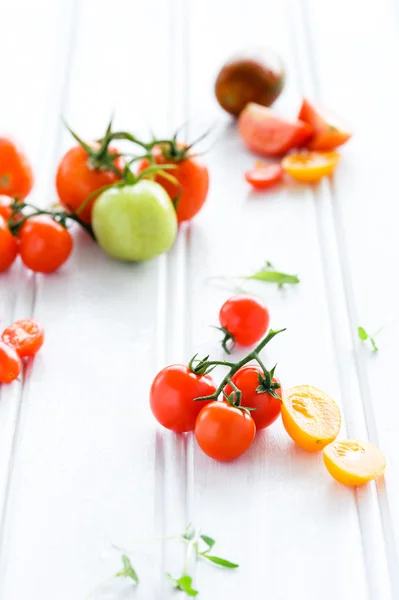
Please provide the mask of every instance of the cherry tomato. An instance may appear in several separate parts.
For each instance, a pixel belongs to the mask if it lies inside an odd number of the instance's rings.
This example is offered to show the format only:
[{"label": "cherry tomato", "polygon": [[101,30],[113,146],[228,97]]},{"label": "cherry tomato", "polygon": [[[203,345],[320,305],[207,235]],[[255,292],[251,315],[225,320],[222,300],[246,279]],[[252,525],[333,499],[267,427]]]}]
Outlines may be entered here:
[{"label": "cherry tomato", "polygon": [[[242,407],[257,408],[250,413],[255,423],[257,431],[269,426],[275,421],[281,412],[281,401],[269,393],[265,392],[258,393],[257,389],[260,385],[260,381],[259,376],[262,376],[263,372],[260,366],[256,364],[250,364],[243,367],[232,376],[232,381],[238,389],[242,392],[241,403]],[[230,395],[234,389],[229,384],[225,388],[225,394]],[[281,398],[282,392],[281,387],[274,390]],[[272,380],[275,384],[280,382],[277,378],[273,376]]]},{"label": "cherry tomato", "polygon": [[255,423],[249,413],[231,405],[223,401],[217,401],[210,403],[202,409],[198,416],[195,427],[195,435],[198,444],[205,454],[212,458],[221,461],[228,461],[237,458],[245,452],[250,446],[254,439],[256,431]]},{"label": "cherry tomato", "polygon": [[280,165],[272,164],[268,164],[257,161],[255,168],[251,169],[245,173],[245,177],[248,183],[249,183],[256,189],[265,189],[273,185],[280,180],[283,174],[283,170]]},{"label": "cherry tomato", "polygon": [[273,156],[283,154],[292,149],[300,147],[306,143],[310,138],[312,133],[312,129],[310,125],[301,121],[290,121],[280,116],[271,110],[267,108],[254,103],[249,103],[241,113],[238,120],[238,131],[246,146],[252,151],[267,156]]},{"label": "cherry tomato", "polygon": [[16,379],[19,375],[21,371],[22,367],[21,359],[20,358],[14,349],[3,342],[0,342],[0,383],[9,383]]},{"label": "cherry tomato", "polygon": [[[173,202],[177,197],[176,211],[178,223],[192,219],[199,212],[206,200],[209,187],[209,175],[207,167],[204,165],[200,158],[193,156],[189,156],[180,161],[176,161],[169,153],[163,153],[160,147],[153,148],[153,156],[156,164],[175,164],[176,168],[168,172],[177,180],[179,185],[177,185],[160,176],[155,176],[155,181],[162,185],[172,200]],[[138,171],[141,172],[150,165],[149,160],[142,160],[139,165]],[[184,148],[184,145],[179,145],[180,149]]]},{"label": "cherry tomato", "polygon": [[247,294],[239,294],[228,299],[223,305],[219,314],[219,320],[222,328],[229,333],[234,342],[244,346],[252,345],[262,338],[268,329],[270,318],[268,309],[260,299],[255,296]]},{"label": "cherry tomato", "polygon": [[14,348],[18,355],[22,358],[32,356],[38,352],[42,345],[44,340],[44,330],[36,321],[29,319],[25,319],[17,321],[5,329],[2,335],[2,341],[8,345]]},{"label": "cherry tomato", "polygon": [[22,226],[19,233],[20,243],[20,253],[22,261],[26,266],[34,271],[44,273],[49,273],[58,269],[68,258],[72,250],[73,244],[72,238],[68,230],[49,216],[45,215],[38,215],[27,220]]},{"label": "cherry tomato", "polygon": [[158,422],[166,428],[179,433],[194,430],[197,416],[208,401],[194,402],[193,400],[198,397],[212,395],[216,390],[216,386],[210,375],[198,375],[193,373],[188,366],[176,364],[167,367],[158,373],[153,382],[150,393],[150,405],[153,413]]},{"label": "cherry tomato", "polygon": [[[100,169],[92,168],[89,157],[85,149],[82,146],[78,145],[69,150],[62,158],[58,167],[56,178],[56,185],[59,198],[62,205],[67,209],[71,209],[76,212],[90,194],[103,187],[114,183],[121,178],[110,169]],[[91,216],[92,208],[97,196],[94,196],[79,214],[80,218],[87,223],[91,223]],[[123,172],[124,164],[122,157],[115,158],[114,165]],[[118,152],[115,148],[109,148],[107,152],[114,154]],[[93,144],[94,149],[97,144]]]},{"label": "cherry tomato", "polygon": [[7,222],[12,215],[13,210],[12,212],[11,206],[14,202],[12,198],[8,196],[4,195],[0,195],[0,216],[2,216],[6,222]]},{"label": "cherry tomato", "polygon": [[308,100],[304,99],[302,105],[299,115],[299,119],[309,124],[313,129],[313,134],[310,140],[306,145],[310,150],[321,151],[327,151],[332,150],[348,141],[352,135],[349,129],[344,125],[338,122],[336,117],[327,113],[328,112],[316,109]]},{"label": "cherry tomato", "polygon": [[33,186],[33,173],[30,164],[25,156],[12,140],[0,137],[0,194],[4,194],[10,196],[15,196],[22,201],[29,193]]},{"label": "cherry tomato", "polygon": [[298,181],[310,183],[317,182],[322,178],[331,175],[335,169],[339,161],[340,155],[336,152],[333,151],[329,152],[304,152],[290,155],[285,157],[282,162],[282,169]]},{"label": "cherry tomato", "polygon": [[0,272],[4,272],[11,266],[15,259],[18,253],[18,241],[16,237],[12,235],[6,222],[2,216],[0,216]]}]

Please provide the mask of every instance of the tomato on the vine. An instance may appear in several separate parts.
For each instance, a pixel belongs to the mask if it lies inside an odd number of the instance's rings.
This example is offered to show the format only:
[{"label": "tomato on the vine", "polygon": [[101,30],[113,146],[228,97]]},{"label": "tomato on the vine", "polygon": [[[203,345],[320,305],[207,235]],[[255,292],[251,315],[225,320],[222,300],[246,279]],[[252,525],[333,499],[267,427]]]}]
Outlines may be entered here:
[{"label": "tomato on the vine", "polygon": [[58,269],[68,258],[72,250],[73,244],[72,236],[67,229],[48,215],[38,215],[27,219],[22,225],[19,234],[21,259],[26,266],[34,271],[44,273],[49,273]]},{"label": "tomato on the vine", "polygon": [[255,296],[247,294],[240,294],[230,298],[225,302],[220,310],[219,317],[220,324],[223,331],[226,335],[222,346],[227,350],[226,343],[230,340],[241,345],[246,346],[254,344],[264,335],[268,328],[270,319],[269,311],[262,301]]},{"label": "tomato on the vine", "polygon": [[197,442],[203,452],[212,458],[221,461],[229,461],[239,457],[249,448],[254,439],[256,431],[255,423],[250,414],[246,411],[230,404],[224,401],[213,401],[205,406],[201,411],[198,416],[195,427],[195,434]]},{"label": "tomato on the vine", "polygon": [[[244,366],[235,373],[231,379],[233,383],[242,393],[241,400],[241,405],[244,407],[255,408],[256,410],[251,411],[251,415],[256,425],[257,431],[270,425],[277,419],[281,412],[281,403],[282,387],[270,386],[270,391],[261,391],[262,386],[265,386],[263,369],[257,364],[250,364]],[[227,384],[224,390],[228,396],[234,391],[230,384]],[[276,377],[272,377],[270,383],[279,385],[280,383]],[[276,398],[273,394],[278,394],[279,398]]]},{"label": "tomato on the vine", "polygon": [[[166,143],[161,147],[156,145],[152,151],[153,159],[157,165],[173,164],[177,167],[168,173],[177,180],[177,184],[160,175],[156,175],[155,180],[164,187],[170,197],[175,205],[178,222],[183,222],[191,219],[199,212],[206,200],[209,187],[209,174],[207,168],[200,158],[186,151],[184,144],[171,143],[169,148]],[[139,163],[138,170],[139,173],[150,166],[150,160],[144,159]]]},{"label": "tomato on the vine", "polygon": [[14,348],[17,353],[21,358],[33,356],[37,353],[43,344],[44,338],[44,331],[40,324],[31,319],[24,319],[15,322],[4,330],[2,337],[2,341],[8,345]]},{"label": "tomato on the vine", "polygon": [[6,222],[2,216],[0,216],[0,272],[6,271],[13,263],[18,253],[18,240],[12,234]]},{"label": "tomato on the vine", "polygon": [[0,383],[9,383],[16,379],[19,375],[21,371],[22,367],[21,359],[13,348],[9,346],[5,343],[0,341]]},{"label": "tomato on the vine", "polygon": [[153,413],[158,422],[166,428],[179,433],[194,430],[197,417],[201,410],[209,401],[194,402],[195,398],[214,394],[216,390],[216,385],[210,376],[205,374],[194,374],[187,365],[174,364],[165,368],[158,373],[152,384],[150,394],[150,405]]},{"label": "tomato on the vine", "polygon": [[14,196],[22,201],[29,193],[33,186],[33,174],[31,166],[26,157],[13,141],[7,138],[0,137],[0,195]]},{"label": "tomato on the vine", "polygon": [[[81,145],[74,146],[64,155],[59,164],[56,176],[56,187],[61,204],[68,210],[77,211],[91,194],[103,187],[114,184],[121,179],[120,175],[112,170],[112,166],[122,173],[124,166],[124,162],[115,148],[108,148],[106,156],[111,157],[115,154],[115,160],[102,164],[100,159],[95,158],[96,150],[101,147],[94,142],[91,147],[94,154],[90,155]],[[86,223],[91,223],[92,207],[97,197],[95,194],[79,214],[80,218]]]}]

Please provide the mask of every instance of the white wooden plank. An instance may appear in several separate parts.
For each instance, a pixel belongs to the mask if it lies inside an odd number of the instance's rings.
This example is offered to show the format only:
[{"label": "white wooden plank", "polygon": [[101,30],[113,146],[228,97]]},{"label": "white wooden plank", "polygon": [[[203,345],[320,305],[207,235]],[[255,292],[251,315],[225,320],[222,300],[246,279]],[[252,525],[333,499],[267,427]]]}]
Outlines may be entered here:
[{"label": "white wooden plank", "polygon": [[[378,487],[378,494],[394,597],[399,594],[398,564],[399,514],[397,509],[399,488],[398,470],[395,457],[398,451],[395,402],[391,401],[391,376],[395,367],[397,323],[391,323],[381,337],[382,351],[374,360],[367,348],[363,348],[356,335],[357,325],[364,325],[371,333],[397,317],[398,288],[392,277],[399,250],[396,228],[397,205],[392,199],[392,190],[396,184],[394,139],[399,129],[397,106],[399,95],[399,81],[395,68],[399,54],[397,35],[397,16],[393,2],[337,2],[329,19],[317,3],[311,0],[305,4],[311,44],[310,49],[319,99],[351,121],[355,133],[353,139],[343,151],[343,163],[334,180],[332,189],[333,199],[333,216],[347,294],[347,302],[354,349],[369,437],[386,453],[388,462],[386,485],[382,481]],[[378,44],[370,44],[370,38],[376,34],[376,23],[378,23]],[[384,294],[381,287],[377,282],[384,282]]]}]

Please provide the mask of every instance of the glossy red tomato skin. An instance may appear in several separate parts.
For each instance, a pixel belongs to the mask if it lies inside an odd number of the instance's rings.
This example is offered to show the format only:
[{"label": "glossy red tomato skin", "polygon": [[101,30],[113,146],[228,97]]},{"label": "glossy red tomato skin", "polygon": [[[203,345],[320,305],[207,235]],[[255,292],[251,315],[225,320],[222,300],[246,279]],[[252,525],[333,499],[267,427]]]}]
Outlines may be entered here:
[{"label": "glossy red tomato skin", "polygon": [[[189,156],[180,162],[175,162],[171,159],[165,157],[159,147],[155,147],[153,151],[153,156],[156,164],[175,164],[176,168],[170,171],[170,175],[176,178],[180,184],[181,188],[159,176],[154,177],[156,182],[162,185],[172,200],[179,196],[176,207],[176,214],[179,223],[190,220],[200,211],[207,198],[209,187],[209,173],[207,167],[199,157]],[[144,160],[139,163],[138,172],[141,172],[150,165],[149,160]]]},{"label": "glossy red tomato skin", "polygon": [[21,359],[13,348],[4,343],[5,342],[0,341],[0,383],[10,383],[18,377],[21,371],[22,367]]},{"label": "glossy red tomato skin", "polygon": [[255,296],[247,294],[240,294],[230,298],[225,302],[220,310],[219,317],[220,325],[232,335],[236,343],[244,346],[248,346],[256,343],[266,332],[268,328],[270,320],[269,312],[267,308],[261,300]]},{"label": "glossy red tomato skin", "polygon": [[35,355],[40,349],[44,341],[44,331],[40,324],[31,319],[25,319],[17,321],[5,329],[2,335],[2,341],[13,348],[21,358],[29,357]]},{"label": "glossy red tomato skin", "polygon": [[260,190],[268,188],[272,186],[280,180],[283,174],[283,170],[280,165],[266,165],[262,167],[256,167],[250,170],[245,173],[245,177],[248,183],[253,187]]},{"label": "glossy red tomato skin", "polygon": [[[264,373],[258,364],[250,364],[243,367],[232,376],[232,381],[238,388],[242,392],[241,405],[245,407],[256,408],[256,410],[250,412],[255,423],[257,431],[266,428],[276,421],[281,412],[281,400],[277,399],[266,392],[261,393],[257,393],[256,389],[259,385],[259,380],[258,375]],[[232,393],[233,389],[229,384],[224,388],[227,395]],[[282,392],[281,387],[274,390],[281,398]],[[273,382],[281,383],[277,378],[273,378]]]},{"label": "glossy red tomato skin", "polygon": [[8,138],[0,137],[0,194],[16,197],[20,200],[24,199],[32,189],[34,180],[32,168],[28,160],[24,154],[14,141]]},{"label": "glossy red tomato skin", "polygon": [[[89,158],[86,151],[79,145],[73,147],[64,155],[59,164],[56,176],[56,186],[58,195],[61,203],[67,210],[71,209],[76,212],[90,194],[103,187],[115,183],[120,180],[119,176],[110,170],[90,169]],[[80,218],[87,223],[91,222],[92,207],[97,197],[95,195],[92,199],[79,214]],[[124,164],[122,157],[118,157],[114,163],[119,170],[123,172]],[[114,148],[109,148],[110,154],[119,152]],[[94,148],[97,144],[92,144]]]},{"label": "glossy red tomato skin", "polygon": [[223,401],[217,401],[209,404],[202,409],[198,416],[195,428],[195,434],[197,442],[203,452],[210,457],[219,461],[228,461],[236,459],[248,450],[254,439],[256,431],[256,426],[251,416],[246,412],[238,408],[234,407]]},{"label": "glossy red tomato skin", "polygon": [[185,365],[175,364],[165,368],[158,373],[152,384],[150,394],[150,406],[156,420],[166,428],[179,433],[194,431],[196,419],[201,409],[210,401],[193,402],[194,398],[213,394],[216,390],[216,386],[210,375],[196,375]]},{"label": "glossy red tomato skin", "polygon": [[36,272],[46,273],[50,273],[58,269],[68,258],[71,253],[73,246],[72,236],[66,228],[53,220],[50,216],[44,215],[38,215],[27,220],[22,226],[19,232],[20,245],[19,248],[22,261],[27,267]]},{"label": "glossy red tomato skin", "polygon": [[12,235],[6,222],[2,216],[0,216],[0,273],[6,271],[13,263],[18,253],[18,240]]}]

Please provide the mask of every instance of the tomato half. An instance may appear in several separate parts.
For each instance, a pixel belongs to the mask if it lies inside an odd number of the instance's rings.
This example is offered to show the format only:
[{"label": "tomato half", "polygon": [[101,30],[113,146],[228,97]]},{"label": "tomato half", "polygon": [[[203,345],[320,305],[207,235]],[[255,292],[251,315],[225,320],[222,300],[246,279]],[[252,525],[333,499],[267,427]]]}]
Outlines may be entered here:
[{"label": "tomato half", "polygon": [[2,216],[0,216],[0,272],[6,271],[13,263],[18,253],[18,241],[16,237],[12,235],[8,226],[6,222]]},{"label": "tomato half", "polygon": [[2,341],[8,345],[14,348],[18,355],[22,358],[35,355],[39,350],[43,344],[44,338],[44,330],[36,321],[29,319],[25,319],[17,321],[5,329],[2,335]]},{"label": "tomato half", "polygon": [[45,215],[39,215],[30,218],[23,224],[19,232],[21,259],[26,266],[34,271],[44,273],[49,273],[58,269],[68,258],[72,250],[73,244],[72,237],[68,230],[49,216]]},{"label": "tomato half", "polygon": [[337,152],[332,151],[330,152],[303,152],[290,155],[284,158],[281,164],[284,171],[298,181],[310,183],[319,181],[322,178],[331,175],[339,162],[340,156]]},{"label": "tomato half", "polygon": [[220,310],[219,317],[220,324],[223,329],[229,333],[234,342],[244,346],[252,345],[262,338],[268,329],[270,318],[269,312],[263,301],[255,296],[247,294],[239,294],[232,297],[225,302]]},{"label": "tomato half", "polygon": [[[79,208],[89,196],[91,194],[102,187],[110,185],[121,179],[120,177],[110,169],[98,169],[91,166],[90,159],[85,149],[82,146],[78,145],[69,150],[63,157],[59,164],[56,176],[56,185],[59,198],[61,203],[67,210],[71,209],[76,212]],[[79,214],[80,218],[87,223],[91,223],[91,216],[92,208],[97,196],[94,196]],[[113,164],[122,172],[124,168],[124,163],[122,157],[117,157]],[[115,148],[109,148],[108,152],[115,155],[118,151]],[[91,144],[95,148],[96,144]]]},{"label": "tomato half", "polygon": [[150,407],[157,421],[166,428],[179,433],[194,430],[196,419],[202,408],[207,405],[208,401],[193,402],[195,398],[214,394],[217,386],[209,375],[196,375],[185,365],[174,364],[161,370],[155,378],[151,387],[150,396]]},{"label": "tomato half", "polygon": [[[259,376],[262,376],[263,372],[260,366],[256,364],[250,364],[243,367],[232,377],[232,381],[238,389],[242,392],[241,403],[242,407],[257,408],[250,413],[255,423],[257,431],[269,426],[277,419],[281,412],[281,400],[276,398],[268,392],[257,393],[257,389],[260,385]],[[233,388],[228,384],[225,388],[225,392],[228,396],[233,392]],[[281,387],[274,390],[281,398],[282,392]],[[272,380],[275,384],[280,382],[277,378],[273,376]]]},{"label": "tomato half", "polygon": [[[192,219],[200,210],[206,201],[209,187],[209,175],[207,167],[199,157],[193,156],[188,156],[182,160],[177,161],[168,153],[162,151],[160,147],[153,148],[153,156],[156,164],[160,165],[165,164],[175,164],[176,168],[168,172],[177,180],[178,186],[161,176],[156,176],[155,181],[162,185],[172,200],[178,199],[175,204],[177,217],[179,223]],[[144,160],[139,163],[138,172],[141,172],[150,165],[149,160]],[[181,150],[185,146],[179,145]]]},{"label": "tomato half", "polygon": [[216,401],[209,404],[202,409],[198,416],[195,427],[195,434],[197,442],[200,447],[205,454],[214,459],[221,461],[229,461],[239,457],[249,448],[254,439],[256,431],[255,423],[249,413],[231,405],[223,401]]},{"label": "tomato half", "polygon": [[280,165],[262,163],[258,161],[255,167],[245,173],[245,177],[248,183],[252,185],[256,189],[266,189],[270,187],[280,180],[283,174],[283,170]]},{"label": "tomato half", "polygon": [[299,114],[298,118],[311,126],[313,130],[313,135],[306,145],[310,150],[319,151],[327,151],[332,150],[348,141],[352,135],[348,128],[344,125],[339,123],[337,117],[315,108],[308,100],[304,99]]},{"label": "tomato half", "polygon": [[20,358],[14,349],[3,342],[0,342],[0,383],[10,383],[18,377],[21,371],[22,367],[21,359]]},{"label": "tomato half", "polygon": [[270,156],[281,155],[294,148],[302,147],[311,136],[312,130],[309,124],[299,121],[290,121],[278,115],[268,108],[250,102],[241,113],[238,120],[238,130],[241,137],[248,148],[252,151],[263,155]]},{"label": "tomato half", "polygon": [[27,158],[12,140],[0,137],[0,194],[16,197],[22,201],[29,193],[33,186],[33,174],[31,166]]}]

